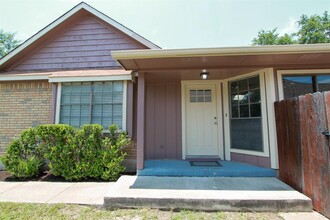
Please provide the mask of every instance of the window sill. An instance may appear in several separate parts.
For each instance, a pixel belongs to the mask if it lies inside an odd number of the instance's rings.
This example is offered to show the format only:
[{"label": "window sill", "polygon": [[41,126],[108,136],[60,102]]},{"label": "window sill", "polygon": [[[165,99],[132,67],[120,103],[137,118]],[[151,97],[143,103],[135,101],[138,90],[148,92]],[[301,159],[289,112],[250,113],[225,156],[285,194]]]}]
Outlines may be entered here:
[{"label": "window sill", "polygon": [[269,157],[269,152],[260,152],[249,150],[243,150],[230,148],[230,152],[233,153],[237,153],[249,155],[264,157]]}]

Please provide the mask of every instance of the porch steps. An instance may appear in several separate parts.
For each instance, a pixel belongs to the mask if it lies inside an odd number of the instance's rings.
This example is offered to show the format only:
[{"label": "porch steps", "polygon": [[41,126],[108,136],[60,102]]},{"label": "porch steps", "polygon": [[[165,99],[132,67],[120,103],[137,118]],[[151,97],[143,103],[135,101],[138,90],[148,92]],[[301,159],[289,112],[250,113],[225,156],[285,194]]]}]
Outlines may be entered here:
[{"label": "porch steps", "polygon": [[165,209],[182,209],[195,210],[216,211],[220,210],[233,211],[274,211],[297,212],[308,212],[312,211],[312,207],[310,199],[277,179],[272,177],[256,177],[258,178],[242,177],[162,177],[140,176],[122,176],[107,193],[104,199],[104,208],[132,208],[147,207]]},{"label": "porch steps", "polygon": [[275,177],[276,173],[273,169],[264,168],[255,166],[248,164],[229,161],[219,161],[222,166],[191,166],[189,161],[179,160],[146,160],[144,164],[144,170],[138,170],[137,173],[138,176],[161,176],[184,177]]}]

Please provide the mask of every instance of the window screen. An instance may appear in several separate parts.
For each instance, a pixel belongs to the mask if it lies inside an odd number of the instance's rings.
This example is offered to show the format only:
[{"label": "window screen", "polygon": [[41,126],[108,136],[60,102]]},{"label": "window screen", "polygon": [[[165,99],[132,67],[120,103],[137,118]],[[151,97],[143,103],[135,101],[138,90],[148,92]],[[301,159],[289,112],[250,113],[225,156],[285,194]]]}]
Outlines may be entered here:
[{"label": "window screen", "polygon": [[109,82],[89,82],[67,83],[62,84],[60,119],[60,123],[65,124],[69,124],[76,127],[80,127],[81,125],[90,123],[102,125],[105,128],[112,124],[117,124],[121,130],[122,128],[123,89],[123,81],[111,81]]},{"label": "window screen", "polygon": [[255,77],[233,81],[229,82],[229,87],[230,109],[231,107],[230,116],[231,148],[236,149],[259,151],[263,151],[262,130],[262,126],[261,121],[262,117],[261,110],[261,104],[260,87],[259,76]]}]

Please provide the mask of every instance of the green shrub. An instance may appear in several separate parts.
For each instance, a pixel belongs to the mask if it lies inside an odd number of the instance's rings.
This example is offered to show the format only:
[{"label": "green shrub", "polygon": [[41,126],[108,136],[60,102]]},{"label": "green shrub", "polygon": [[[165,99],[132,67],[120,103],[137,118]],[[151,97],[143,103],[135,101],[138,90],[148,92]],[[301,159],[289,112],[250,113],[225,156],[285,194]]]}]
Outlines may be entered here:
[{"label": "green shrub", "polygon": [[59,145],[52,147],[48,150],[47,158],[50,162],[49,166],[53,175],[61,175],[67,180],[80,180],[88,178],[91,178],[107,180],[116,180],[125,169],[122,164],[125,154],[121,149],[128,144],[129,140],[125,133],[115,134],[117,127],[116,125],[110,126],[110,137],[103,138],[102,133],[103,129],[102,125],[92,124],[82,126],[80,130],[77,131],[72,139],[65,145]]},{"label": "green shrub", "polygon": [[126,133],[123,132],[117,133],[118,128],[115,124],[109,127],[110,132],[109,137],[103,137],[103,129],[102,125],[92,124],[82,126],[80,130],[68,125],[57,124],[55,125],[41,125],[23,132],[19,140],[13,141],[9,147],[3,161],[6,166],[8,171],[19,177],[29,177],[40,173],[45,160],[49,162],[49,168],[52,174],[63,177],[67,180],[80,180],[90,178],[109,180],[116,180],[125,169],[122,162],[126,154],[123,152],[123,148],[128,145],[130,141]]},{"label": "green shrub", "polygon": [[66,145],[72,138],[75,134],[76,130],[75,128],[69,125],[65,124],[43,124],[45,125],[40,125],[36,127],[36,133],[44,147],[48,148],[48,147],[52,146],[61,145]]},{"label": "green shrub", "polygon": [[126,155],[126,154],[123,150],[123,148],[130,144],[130,140],[128,136],[125,132],[116,133],[118,129],[119,128],[115,125],[111,125],[109,128],[110,133],[110,137],[106,137],[103,141],[102,146],[103,146],[102,157],[102,161],[104,169],[101,178],[105,180],[117,180],[119,177],[120,173],[125,171],[125,167],[122,164],[123,161]]},{"label": "green shrub", "polygon": [[[76,133],[76,129],[70,125],[62,124],[48,124],[44,125],[40,125],[36,127],[37,133],[41,141],[41,143],[45,151],[44,157],[46,158],[49,163],[48,165],[51,172],[53,174],[56,176],[62,176],[63,171],[65,173],[67,169],[71,169],[74,165],[74,161],[70,159],[72,157],[71,152],[72,142],[74,138]],[[61,162],[67,158],[66,163]]]},{"label": "green shrub", "polygon": [[24,130],[21,135],[19,139],[12,141],[8,147],[5,155],[2,159],[2,161],[5,166],[7,171],[8,171],[16,177],[22,178],[26,178],[39,175],[41,173],[44,163],[44,156],[43,158],[44,151],[42,147],[39,143],[39,140],[36,134],[36,130],[33,128],[29,128],[31,129]]}]

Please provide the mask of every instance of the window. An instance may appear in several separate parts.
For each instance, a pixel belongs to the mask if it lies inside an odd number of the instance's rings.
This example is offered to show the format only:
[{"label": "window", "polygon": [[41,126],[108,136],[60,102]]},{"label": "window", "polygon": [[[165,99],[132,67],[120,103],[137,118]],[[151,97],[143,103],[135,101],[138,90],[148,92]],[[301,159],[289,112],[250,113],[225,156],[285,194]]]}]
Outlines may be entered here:
[{"label": "window", "polygon": [[191,103],[196,102],[212,102],[212,99],[211,90],[207,89],[208,90],[190,90],[190,101]]},{"label": "window", "polygon": [[308,74],[306,75],[293,75],[295,76],[289,75],[283,76],[283,87],[284,97],[285,99],[307,94],[310,93],[328,91],[330,90],[330,75],[328,74],[324,75]]},{"label": "window", "polygon": [[260,87],[259,76],[255,76],[250,78],[239,80],[229,82],[229,94],[231,111],[230,112],[231,148],[244,150],[263,151],[262,130],[261,100],[260,91]]},{"label": "window", "polygon": [[112,124],[117,124],[121,130],[122,129],[123,113],[123,81],[111,81],[107,82],[84,82],[62,83],[60,110],[60,115],[59,122],[62,124],[69,124],[76,127],[80,127],[81,125],[90,123],[102,125],[105,128]]}]

